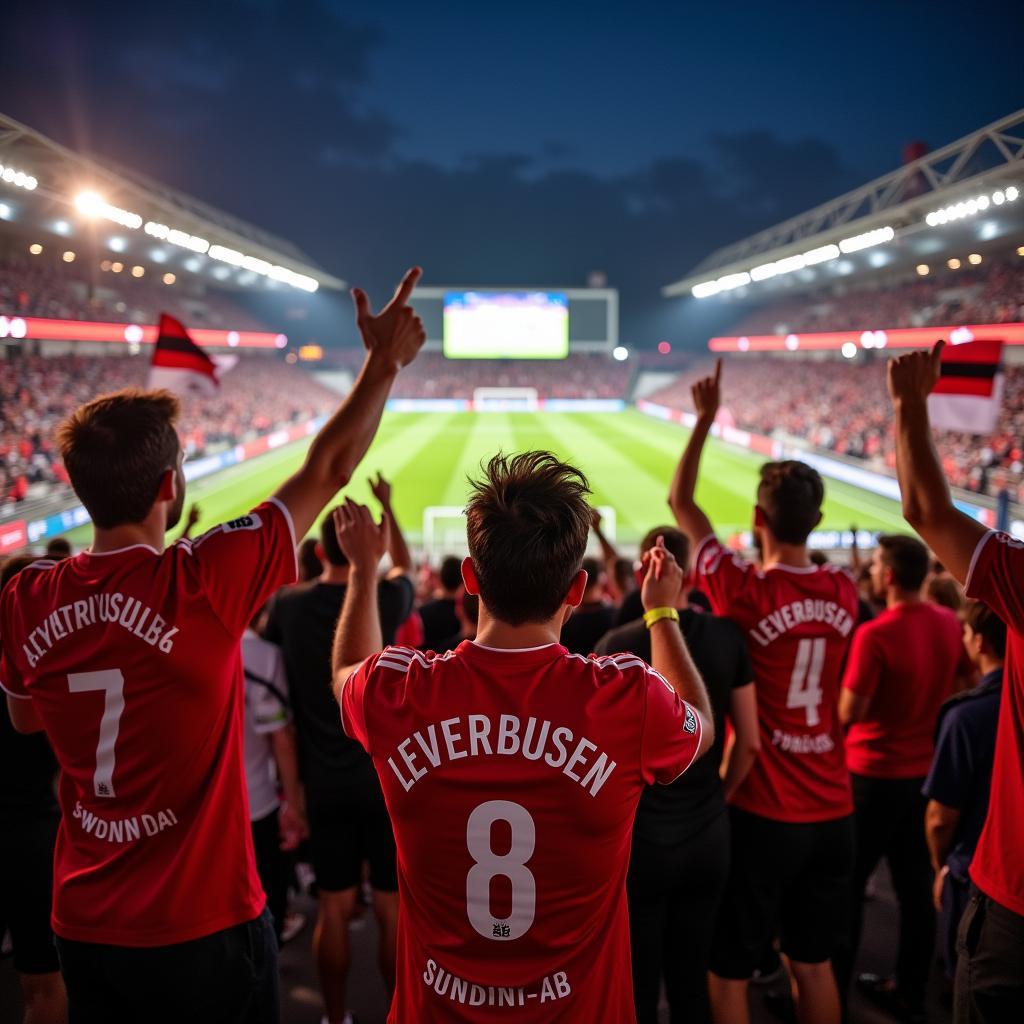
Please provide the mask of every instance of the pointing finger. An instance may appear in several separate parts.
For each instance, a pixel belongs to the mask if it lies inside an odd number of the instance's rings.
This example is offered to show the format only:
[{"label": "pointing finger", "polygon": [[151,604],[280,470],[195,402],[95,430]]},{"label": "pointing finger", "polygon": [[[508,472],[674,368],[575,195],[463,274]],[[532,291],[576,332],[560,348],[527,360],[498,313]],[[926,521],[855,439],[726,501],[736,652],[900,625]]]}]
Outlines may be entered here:
[{"label": "pointing finger", "polygon": [[716,361],[714,376],[714,381],[716,385],[719,384],[721,378],[722,364],[722,360],[720,356]]},{"label": "pointing finger", "polygon": [[351,293],[355,307],[357,320],[363,320],[371,317],[372,314],[367,294],[361,288],[352,288]]},{"label": "pointing finger", "polygon": [[415,287],[422,275],[422,269],[417,266],[409,269],[398,286],[391,300],[388,305],[388,309],[398,306],[405,306]]}]

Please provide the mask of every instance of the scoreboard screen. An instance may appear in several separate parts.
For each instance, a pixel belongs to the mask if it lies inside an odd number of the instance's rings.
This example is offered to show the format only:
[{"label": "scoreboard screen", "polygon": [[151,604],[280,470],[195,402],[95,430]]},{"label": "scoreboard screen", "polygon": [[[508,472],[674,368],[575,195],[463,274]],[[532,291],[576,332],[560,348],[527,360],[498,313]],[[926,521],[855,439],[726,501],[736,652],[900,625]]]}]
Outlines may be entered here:
[{"label": "scoreboard screen", "polygon": [[443,349],[445,357],[453,359],[563,359],[569,355],[569,301],[566,293],[543,291],[501,292],[461,291],[445,293],[443,316]]}]

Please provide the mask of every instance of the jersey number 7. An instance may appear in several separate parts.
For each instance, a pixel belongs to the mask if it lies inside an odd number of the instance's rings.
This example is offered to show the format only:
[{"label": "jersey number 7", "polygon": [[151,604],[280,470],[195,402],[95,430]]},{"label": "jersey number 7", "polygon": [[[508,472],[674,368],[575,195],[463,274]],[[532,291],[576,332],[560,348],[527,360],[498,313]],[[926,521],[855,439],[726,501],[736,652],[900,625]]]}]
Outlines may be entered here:
[{"label": "jersey number 7", "polygon": [[96,752],[96,767],[94,775],[94,790],[97,797],[114,798],[113,774],[115,765],[115,747],[119,730],[120,719],[125,707],[123,691],[124,679],[121,671],[117,669],[106,670],[69,674],[68,679],[69,690],[73,693],[93,691],[105,691],[104,708],[100,723],[99,735]]}]

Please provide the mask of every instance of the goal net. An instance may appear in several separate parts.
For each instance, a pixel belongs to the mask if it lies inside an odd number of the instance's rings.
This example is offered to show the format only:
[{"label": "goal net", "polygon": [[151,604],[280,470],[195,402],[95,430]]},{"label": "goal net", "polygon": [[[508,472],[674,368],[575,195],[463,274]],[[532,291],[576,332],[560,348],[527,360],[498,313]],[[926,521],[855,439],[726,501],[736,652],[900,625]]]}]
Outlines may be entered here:
[{"label": "goal net", "polygon": [[[437,565],[441,558],[447,555],[466,555],[468,551],[464,508],[459,506],[429,506],[424,509],[422,537],[425,555],[432,565]],[[617,535],[616,512],[611,506],[597,506],[602,518],[602,530],[608,539],[614,543]],[[600,556],[600,549],[592,536],[588,544],[588,553]]]},{"label": "goal net", "polygon": [[473,391],[473,410],[480,412],[536,411],[539,407],[537,389],[530,387],[478,387]]}]

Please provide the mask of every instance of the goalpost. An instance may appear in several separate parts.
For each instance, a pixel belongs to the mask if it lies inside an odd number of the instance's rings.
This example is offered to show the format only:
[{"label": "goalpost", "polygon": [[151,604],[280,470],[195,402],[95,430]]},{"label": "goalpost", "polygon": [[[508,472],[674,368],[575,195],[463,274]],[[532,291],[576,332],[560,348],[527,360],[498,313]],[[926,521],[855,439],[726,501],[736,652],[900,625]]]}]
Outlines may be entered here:
[{"label": "goalpost", "polygon": [[[434,566],[445,555],[467,555],[465,514],[463,506],[429,506],[424,509],[423,520],[423,541],[424,553]],[[597,506],[602,518],[602,530],[607,538],[614,543],[617,533],[617,521],[615,509],[610,506]],[[588,543],[588,552],[601,554],[596,541],[591,537]]]},{"label": "goalpost", "polygon": [[473,391],[473,410],[479,412],[507,412],[511,411],[534,412],[539,409],[538,393],[535,387],[479,387]]}]

